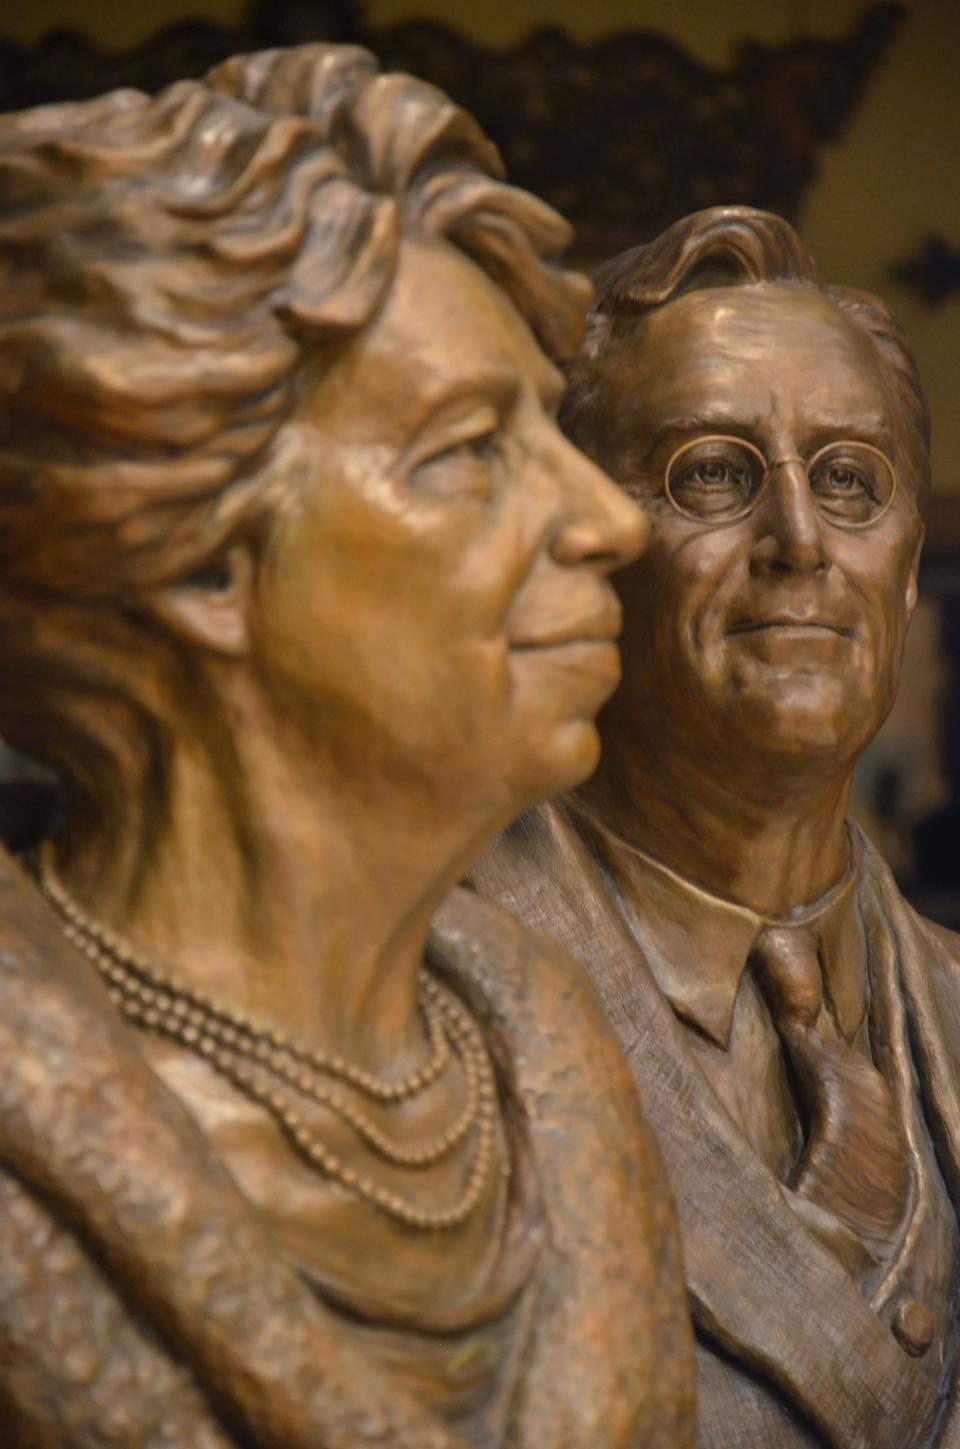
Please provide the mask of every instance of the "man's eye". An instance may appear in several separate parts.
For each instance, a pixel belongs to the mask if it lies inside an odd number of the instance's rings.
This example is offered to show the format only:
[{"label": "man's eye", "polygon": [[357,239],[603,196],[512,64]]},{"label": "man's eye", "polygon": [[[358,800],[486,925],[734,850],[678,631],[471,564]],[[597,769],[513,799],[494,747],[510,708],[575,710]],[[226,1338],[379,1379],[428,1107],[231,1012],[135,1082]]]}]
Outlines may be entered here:
[{"label": "man's eye", "polygon": [[819,481],[821,488],[828,489],[836,493],[849,493],[868,490],[868,481],[860,472],[849,466],[834,464],[823,472]]},{"label": "man's eye", "polygon": [[741,501],[752,492],[751,468],[723,458],[700,459],[673,473],[670,480],[671,491],[679,502],[696,494],[703,495],[705,506],[707,499],[713,497]]},{"label": "man's eye", "polygon": [[722,460],[704,460],[684,474],[684,481],[695,482],[710,487],[719,487],[730,486],[738,481],[734,470],[729,464]]},{"label": "man's eye", "polygon": [[743,511],[757,491],[761,481],[761,468],[758,460],[748,448],[731,439],[694,443],[679,451],[671,461],[667,479],[667,489],[674,506],[687,515],[700,519],[733,517]]},{"label": "man's eye", "polygon": [[823,514],[842,525],[863,526],[877,516],[891,501],[895,488],[895,478],[892,465],[880,450],[856,441],[844,441],[825,448],[813,458],[808,466],[808,474],[812,496]]}]

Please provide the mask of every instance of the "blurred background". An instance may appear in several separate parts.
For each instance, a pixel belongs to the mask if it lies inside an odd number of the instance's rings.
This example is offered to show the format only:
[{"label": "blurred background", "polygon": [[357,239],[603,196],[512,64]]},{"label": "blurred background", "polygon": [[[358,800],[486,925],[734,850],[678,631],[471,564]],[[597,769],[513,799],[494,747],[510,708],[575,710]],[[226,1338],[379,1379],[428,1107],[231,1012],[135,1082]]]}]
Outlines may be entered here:
[{"label": "blurred background", "polygon": [[[151,0],[125,6],[105,0],[8,0],[0,15],[0,109],[92,95],[121,84],[151,89],[201,71],[233,51],[319,39],[354,41],[373,49],[386,67],[406,69],[433,81],[474,112],[502,149],[513,178],[549,199],[577,225],[576,260],[587,266],[657,233],[686,211],[721,202],[744,202],[776,210],[798,225],[826,280],[880,293],[894,306],[917,352],[933,411],[935,492],[918,608],[896,709],[858,772],[856,811],[894,866],[907,893],[930,915],[960,929],[960,4],[955,0],[910,0],[900,5],[844,0],[565,0]],[[8,775],[23,768],[7,759]]]}]

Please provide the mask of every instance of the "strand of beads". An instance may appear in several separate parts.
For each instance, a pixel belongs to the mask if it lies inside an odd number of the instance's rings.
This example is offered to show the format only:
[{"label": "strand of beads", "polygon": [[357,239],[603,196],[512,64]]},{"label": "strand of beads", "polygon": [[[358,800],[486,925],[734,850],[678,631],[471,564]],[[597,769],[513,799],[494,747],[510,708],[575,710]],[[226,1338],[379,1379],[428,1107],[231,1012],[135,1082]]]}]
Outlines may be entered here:
[{"label": "strand of beads", "polygon": [[49,841],[40,850],[38,878],[45,895],[61,917],[74,926],[81,936],[95,943],[109,958],[126,967],[150,986],[178,1000],[237,1035],[231,1044],[241,1051],[244,1041],[283,1051],[291,1057],[314,1070],[341,1079],[369,1097],[385,1103],[398,1102],[416,1094],[437,1079],[449,1062],[449,1047],[442,1029],[442,1017],[432,1008],[438,999],[427,976],[421,975],[421,1003],[432,1054],[427,1063],[398,1081],[385,1081],[342,1057],[297,1040],[278,1028],[256,1021],[252,1016],[215,1001],[208,993],[162,969],[85,912],[56,877]]},{"label": "strand of beads", "polygon": [[[467,1219],[480,1200],[492,1167],[496,1096],[492,1072],[479,1031],[460,1005],[423,972],[418,993],[432,1052],[428,1064],[397,1082],[383,1081],[336,1054],[329,1054],[226,1006],[165,971],[88,915],[65,889],[54,873],[48,847],[39,857],[38,878],[48,900],[60,916],[63,932],[87,957],[102,976],[116,1006],[133,1025],[162,1034],[199,1055],[238,1090],[269,1113],[307,1163],[370,1204],[414,1229],[435,1230],[457,1227]],[[423,1209],[344,1162],[307,1124],[283,1084],[338,1114],[374,1152],[391,1163],[408,1168],[425,1168],[449,1156],[474,1128],[477,1140],[460,1198],[448,1209]],[[466,1101],[455,1122],[432,1142],[409,1148],[392,1141],[359,1107],[321,1077],[326,1073],[385,1105],[405,1102],[431,1085],[451,1059],[451,1047],[462,1065]]]},{"label": "strand of beads", "polygon": [[412,1228],[431,1230],[454,1228],[467,1220],[482,1196],[492,1164],[496,1098],[492,1075],[483,1047],[467,1041],[468,1032],[476,1029],[455,1022],[452,1012],[447,1023],[452,1034],[458,1034],[458,1045],[482,1061],[477,1090],[477,1143],[460,1199],[446,1210],[421,1209],[401,1195],[377,1185],[370,1176],[348,1165],[310,1129],[290,1097],[272,1085],[256,1066],[217,1044],[216,1039],[202,1034],[185,1042],[183,1019],[157,1020],[156,1008],[146,1006],[118,991],[112,994],[125,1016],[134,1024],[162,1031],[207,1059],[214,1068],[245,1095],[269,1112],[304,1159],[313,1167],[337,1181],[349,1191]]}]

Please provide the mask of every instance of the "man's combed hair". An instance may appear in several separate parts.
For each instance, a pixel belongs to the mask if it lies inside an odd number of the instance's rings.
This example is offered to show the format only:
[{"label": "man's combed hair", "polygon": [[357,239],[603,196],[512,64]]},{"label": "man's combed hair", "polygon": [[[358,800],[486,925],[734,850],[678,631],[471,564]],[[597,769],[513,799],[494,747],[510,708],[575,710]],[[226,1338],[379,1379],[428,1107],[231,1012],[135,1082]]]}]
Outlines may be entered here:
[{"label": "man's combed hair", "polygon": [[603,264],[595,275],[596,300],[592,315],[592,337],[608,327],[622,325],[626,319],[662,305],[692,288],[778,281],[820,286],[816,265],[792,227],[779,216],[743,207],[716,207],[684,217],[649,244],[631,249]]},{"label": "man's combed hair", "polygon": [[930,486],[930,414],[914,356],[895,316],[881,299],[849,288],[822,285],[815,263],[792,227],[780,216],[746,207],[714,207],[685,217],[652,242],[624,252],[603,265],[594,276],[596,294],[584,347],[569,371],[569,386],[561,421],[572,438],[593,453],[593,433],[603,426],[601,360],[640,325],[645,315],[694,289],[764,283],[783,283],[817,288],[871,340],[893,385],[903,413],[904,442],[919,502],[924,502]]},{"label": "man's combed hair", "polygon": [[357,48],[317,45],[234,58],[200,81],[176,84],[154,99],[134,90],[0,118],[0,596],[25,587],[102,600],[198,571],[249,518],[265,508],[258,469],[291,405],[303,352],[349,335],[369,322],[390,288],[402,236],[424,232],[447,238],[479,263],[507,293],[551,355],[561,360],[576,352],[589,290],[585,280],[549,264],[570,239],[566,222],[536,198],[505,185],[499,155],[469,116],[428,85],[403,75],[380,75],[372,56]]}]

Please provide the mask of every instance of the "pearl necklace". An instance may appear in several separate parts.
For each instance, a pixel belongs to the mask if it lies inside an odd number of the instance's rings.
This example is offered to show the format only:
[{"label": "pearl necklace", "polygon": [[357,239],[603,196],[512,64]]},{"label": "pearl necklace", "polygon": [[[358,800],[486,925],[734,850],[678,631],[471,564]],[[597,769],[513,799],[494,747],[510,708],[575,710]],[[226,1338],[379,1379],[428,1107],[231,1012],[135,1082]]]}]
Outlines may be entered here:
[{"label": "pearl necklace", "polygon": [[[459,1001],[421,971],[418,996],[432,1052],[427,1064],[398,1081],[384,1081],[337,1054],[330,1054],[223,1004],[160,967],[85,912],[59,880],[53,867],[51,843],[46,841],[37,855],[36,873],[42,891],[60,919],[62,932],[90,961],[105,982],[112,1001],[132,1025],[166,1036],[201,1057],[246,1097],[267,1111],[308,1165],[336,1181],[350,1193],[411,1228],[429,1231],[461,1226],[481,1200],[492,1167],[496,1093],[491,1066],[479,1032]],[[476,1145],[461,1196],[448,1210],[424,1210],[343,1161],[307,1126],[283,1084],[337,1114],[375,1154],[398,1166],[422,1170],[444,1159],[475,1129]],[[409,1149],[391,1140],[353,1101],[324,1078],[332,1078],[386,1107],[410,1100],[433,1084],[450,1063],[452,1047],[460,1062],[465,1082],[465,1104],[453,1124],[432,1141]]]}]

